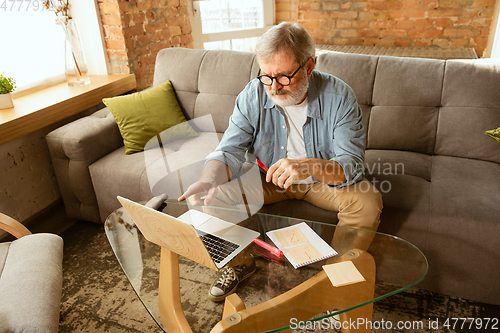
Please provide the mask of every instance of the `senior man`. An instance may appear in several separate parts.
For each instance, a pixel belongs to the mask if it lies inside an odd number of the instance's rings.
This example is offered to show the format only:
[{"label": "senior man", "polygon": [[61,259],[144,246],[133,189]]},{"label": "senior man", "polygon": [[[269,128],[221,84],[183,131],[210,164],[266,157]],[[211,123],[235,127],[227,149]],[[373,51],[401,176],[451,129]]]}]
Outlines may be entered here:
[{"label": "senior man", "polygon": [[[339,225],[375,231],[378,227],[382,204],[381,194],[364,176],[365,131],[362,122],[362,113],[352,89],[338,78],[315,70],[315,46],[312,38],[304,27],[284,22],[267,31],[257,44],[256,53],[260,69],[258,77],[250,82],[239,95],[227,129],[217,149],[208,156],[199,181],[191,185],[179,200],[187,199],[194,205],[210,205],[218,195],[227,195],[228,191],[218,191],[218,187],[242,172],[246,152],[250,153],[269,167],[268,173],[262,175],[262,189],[263,203],[268,204],[289,199],[304,200],[316,206],[338,213]],[[243,263],[225,267],[209,290],[210,299],[220,301],[236,290],[237,284],[255,272],[255,263],[247,258]]]}]

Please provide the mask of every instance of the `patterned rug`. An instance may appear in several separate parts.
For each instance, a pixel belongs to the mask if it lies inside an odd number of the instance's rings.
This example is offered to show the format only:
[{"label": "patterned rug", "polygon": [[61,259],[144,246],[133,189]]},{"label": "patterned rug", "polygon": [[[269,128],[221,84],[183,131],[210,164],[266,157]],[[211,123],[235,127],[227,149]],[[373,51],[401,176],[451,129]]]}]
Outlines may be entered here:
[{"label": "patterned rug", "polygon": [[[60,317],[60,332],[162,332],[139,300],[116,260],[101,225],[83,222],[79,222],[61,234],[65,242],[63,265],[63,290]],[[494,332],[500,329],[500,307],[437,294],[415,288],[375,303],[371,332]],[[221,319],[223,304],[212,303],[205,296],[214,276],[214,272],[197,264],[186,260],[183,264],[182,276],[196,276],[196,281],[185,277],[181,281],[181,292],[185,314],[192,327],[194,332],[207,332]],[[296,323],[298,328],[295,332],[341,332],[333,318],[331,321],[323,320],[315,326]],[[252,283],[250,279],[239,287],[238,293],[248,306],[261,302],[259,295],[252,295]],[[454,321],[453,318],[483,318],[483,329],[479,330],[479,320],[471,324],[470,320],[462,327],[462,321]],[[494,321],[489,321],[489,329],[484,329],[486,318],[497,318],[497,330],[492,330]],[[287,283],[285,278],[276,271],[276,285]],[[143,286],[145,292],[156,294],[157,290]],[[157,248],[152,248],[151,251],[159,252]],[[152,269],[148,274],[156,274]]]}]

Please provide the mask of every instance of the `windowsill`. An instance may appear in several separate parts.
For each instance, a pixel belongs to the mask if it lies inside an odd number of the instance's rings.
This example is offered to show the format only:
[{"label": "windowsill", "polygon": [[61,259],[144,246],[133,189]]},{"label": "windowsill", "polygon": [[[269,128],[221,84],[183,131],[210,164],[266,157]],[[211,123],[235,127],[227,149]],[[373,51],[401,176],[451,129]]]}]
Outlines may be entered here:
[{"label": "windowsill", "polygon": [[90,76],[91,82],[89,85],[81,87],[69,87],[65,82],[22,96],[13,99],[14,107],[6,109],[0,109],[0,145],[24,136],[73,115],[85,110],[102,102],[102,98],[113,97],[137,88],[134,74],[127,74],[125,75],[98,75]]}]

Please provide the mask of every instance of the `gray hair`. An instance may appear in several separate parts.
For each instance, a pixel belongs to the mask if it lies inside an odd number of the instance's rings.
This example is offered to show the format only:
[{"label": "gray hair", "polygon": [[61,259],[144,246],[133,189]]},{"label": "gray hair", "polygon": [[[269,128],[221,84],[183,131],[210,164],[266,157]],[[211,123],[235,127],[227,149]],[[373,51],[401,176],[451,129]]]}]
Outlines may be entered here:
[{"label": "gray hair", "polygon": [[259,61],[263,60],[265,61],[271,59],[273,55],[279,52],[289,52],[295,58],[294,60],[299,64],[303,64],[310,58],[315,56],[315,45],[312,37],[304,27],[296,23],[292,24],[288,22],[283,22],[273,27],[263,34],[256,46],[256,54]]}]

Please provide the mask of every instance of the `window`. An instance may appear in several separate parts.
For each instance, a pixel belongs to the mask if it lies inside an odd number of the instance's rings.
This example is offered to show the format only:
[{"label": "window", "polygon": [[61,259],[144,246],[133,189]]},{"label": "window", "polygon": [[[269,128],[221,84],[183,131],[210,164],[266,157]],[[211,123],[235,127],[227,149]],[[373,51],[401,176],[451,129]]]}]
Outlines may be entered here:
[{"label": "window", "polygon": [[[56,16],[53,11],[45,9],[42,0],[0,0],[0,19],[4,30],[8,29],[8,33],[4,33],[0,39],[2,46],[2,52],[0,52],[0,73],[4,71],[7,76],[13,77],[17,84],[16,94],[38,86],[46,86],[65,81],[64,68],[64,35],[62,27],[55,23]],[[77,21],[82,42],[90,74],[107,75],[107,59],[100,29],[100,21],[94,1],[71,0],[72,15]]]},{"label": "window", "polygon": [[35,0],[30,2],[18,1],[0,0],[0,19],[4,28],[8,27],[9,33],[3,33],[1,38],[2,42],[2,52],[0,52],[0,72],[4,72],[8,76],[13,77],[17,84],[16,92],[25,89],[50,81],[64,80],[64,34],[62,28],[55,24],[55,12],[45,10],[41,1]]},{"label": "window", "polygon": [[221,49],[241,51],[249,51],[254,52],[256,45],[259,40],[259,37],[250,37],[252,38],[233,39],[203,43],[204,49],[211,50]]},{"label": "window", "polygon": [[[494,34],[493,38],[492,47],[491,57],[496,58],[500,58],[500,14],[497,12],[499,11],[497,8],[496,21],[496,25],[495,29],[490,29],[490,34],[492,33]],[[500,8],[500,5],[497,4],[498,8]]]},{"label": "window", "polygon": [[199,3],[200,13],[202,24],[202,33],[212,33],[237,30],[242,29],[261,28],[264,26],[263,11],[263,4],[262,0],[258,1],[245,1],[241,0],[237,1],[231,0],[221,0],[217,1],[202,1]]},{"label": "window", "polygon": [[193,1],[193,17],[192,22],[194,43],[196,48],[213,49],[225,49],[247,51],[254,51],[256,43],[261,35],[274,24],[274,1],[270,0],[204,0],[204,1]]}]

